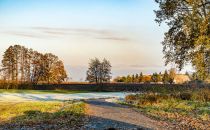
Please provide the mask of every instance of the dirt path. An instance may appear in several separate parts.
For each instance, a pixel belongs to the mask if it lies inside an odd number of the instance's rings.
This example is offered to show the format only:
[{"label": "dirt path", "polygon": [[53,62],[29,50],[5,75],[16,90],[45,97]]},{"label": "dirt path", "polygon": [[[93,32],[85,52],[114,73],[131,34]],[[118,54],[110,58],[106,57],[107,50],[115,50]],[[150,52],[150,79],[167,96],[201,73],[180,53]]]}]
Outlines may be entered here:
[{"label": "dirt path", "polygon": [[134,130],[151,129],[166,129],[166,127],[165,127],[158,122],[147,117],[129,107],[113,103],[106,102],[105,100],[99,99],[97,100],[90,100],[86,102],[87,104],[87,113],[89,116],[89,120],[87,124],[82,128],[85,129],[100,129],[102,130],[111,128],[120,129],[130,129]]}]

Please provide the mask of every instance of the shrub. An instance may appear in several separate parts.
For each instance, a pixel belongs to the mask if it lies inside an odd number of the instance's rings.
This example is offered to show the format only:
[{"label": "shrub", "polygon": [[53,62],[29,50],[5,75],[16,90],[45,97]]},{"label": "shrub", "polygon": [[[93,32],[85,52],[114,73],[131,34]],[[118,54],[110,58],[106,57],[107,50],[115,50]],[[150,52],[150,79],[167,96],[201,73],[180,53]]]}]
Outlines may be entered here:
[{"label": "shrub", "polygon": [[180,93],[173,93],[169,94],[170,97],[176,99],[180,99]]},{"label": "shrub", "polygon": [[180,93],[180,99],[185,100],[191,100],[192,96],[192,94],[188,92],[182,92],[184,93]]},{"label": "shrub", "polygon": [[140,105],[148,105],[146,104],[152,105],[160,102],[162,98],[159,94],[152,93],[146,94],[139,98],[138,99],[137,103],[138,102],[137,104]]},{"label": "shrub", "polygon": [[128,103],[133,103],[136,99],[137,101],[137,96],[135,95],[128,95],[125,97],[125,101]]},{"label": "shrub", "polygon": [[156,103],[159,102],[160,96],[152,93],[150,94],[145,96],[144,98],[146,102],[144,103],[148,103],[151,104],[151,105]]},{"label": "shrub", "polygon": [[209,102],[210,100],[210,89],[208,88],[202,88],[204,89],[199,89],[199,90],[193,93],[193,99],[196,100],[205,102]]},{"label": "shrub", "polygon": [[14,82],[10,81],[12,82],[0,82],[0,89],[33,89],[33,85],[30,83],[25,82],[23,83]]}]

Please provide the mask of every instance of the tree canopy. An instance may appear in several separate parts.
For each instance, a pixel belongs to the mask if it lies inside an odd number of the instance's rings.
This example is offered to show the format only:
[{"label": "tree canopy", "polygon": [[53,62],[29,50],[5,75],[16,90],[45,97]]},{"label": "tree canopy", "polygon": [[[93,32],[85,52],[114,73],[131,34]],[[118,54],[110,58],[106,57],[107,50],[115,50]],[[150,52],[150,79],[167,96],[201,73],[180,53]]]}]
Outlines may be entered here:
[{"label": "tree canopy", "polygon": [[43,54],[38,52],[31,49],[26,48],[23,46],[17,45],[13,45],[15,46],[10,46],[4,53],[2,61],[2,67],[1,71],[3,76],[5,80],[9,81],[24,82],[30,82],[36,84],[41,82],[44,83],[59,83],[65,80],[67,77],[63,62],[56,56],[51,53],[49,53]]},{"label": "tree canopy", "polygon": [[191,63],[195,69],[199,78],[203,80],[207,78],[210,74],[210,0],[155,0],[155,2],[159,4],[159,9],[155,11],[156,15],[156,22],[160,23],[165,22],[169,26],[169,30],[165,33],[165,37],[163,43],[162,41],[163,47],[163,52],[165,56],[166,61],[166,65],[171,62],[173,62],[177,65],[179,69],[182,69],[186,63]]},{"label": "tree canopy", "polygon": [[93,59],[91,59],[89,65],[89,67],[87,71],[87,76],[86,80],[90,82],[98,83],[109,82],[111,78],[111,63],[107,60],[104,58],[102,62],[97,58]]}]

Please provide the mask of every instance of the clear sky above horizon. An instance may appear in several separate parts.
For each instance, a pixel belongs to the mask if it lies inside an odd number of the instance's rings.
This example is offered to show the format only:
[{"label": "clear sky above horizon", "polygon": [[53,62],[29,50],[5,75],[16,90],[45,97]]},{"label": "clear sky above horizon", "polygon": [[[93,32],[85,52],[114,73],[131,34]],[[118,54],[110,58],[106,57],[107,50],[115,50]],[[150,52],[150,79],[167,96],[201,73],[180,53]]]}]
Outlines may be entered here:
[{"label": "clear sky above horizon", "polygon": [[155,0],[0,0],[0,61],[2,58],[3,53],[10,45],[19,44],[41,52],[51,52],[59,56],[59,58],[63,60],[66,68],[70,74],[70,76],[74,81],[84,80],[89,60],[91,58],[97,57],[101,58],[107,58],[111,62],[113,67],[112,69],[113,77],[117,76],[142,72],[148,74],[165,70],[161,42],[167,29],[165,25],[158,26],[158,24],[154,22],[155,16],[153,11],[158,7],[154,1]]}]

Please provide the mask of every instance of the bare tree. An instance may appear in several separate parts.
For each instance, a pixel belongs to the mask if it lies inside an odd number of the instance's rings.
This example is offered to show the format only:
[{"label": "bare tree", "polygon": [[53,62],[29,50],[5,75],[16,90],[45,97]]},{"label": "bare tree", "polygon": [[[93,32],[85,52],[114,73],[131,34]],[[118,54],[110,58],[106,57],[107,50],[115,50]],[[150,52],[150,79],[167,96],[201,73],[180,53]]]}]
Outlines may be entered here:
[{"label": "bare tree", "polygon": [[87,71],[87,76],[86,80],[90,82],[98,83],[109,82],[111,78],[111,65],[109,61],[105,59],[102,62],[97,58],[93,59],[91,59],[89,65],[89,67]]}]

